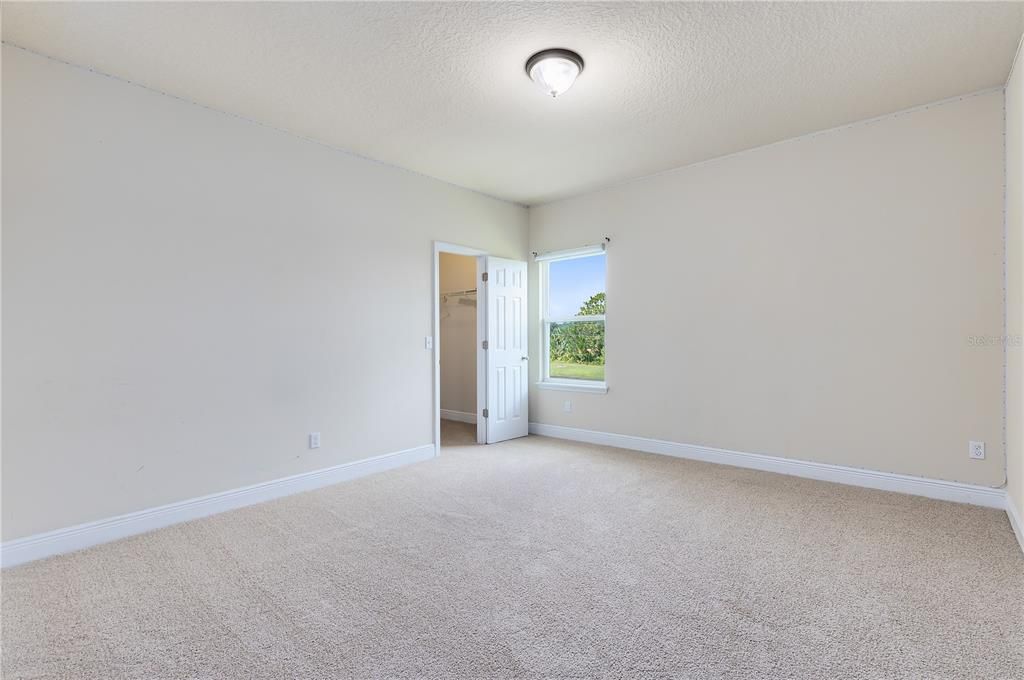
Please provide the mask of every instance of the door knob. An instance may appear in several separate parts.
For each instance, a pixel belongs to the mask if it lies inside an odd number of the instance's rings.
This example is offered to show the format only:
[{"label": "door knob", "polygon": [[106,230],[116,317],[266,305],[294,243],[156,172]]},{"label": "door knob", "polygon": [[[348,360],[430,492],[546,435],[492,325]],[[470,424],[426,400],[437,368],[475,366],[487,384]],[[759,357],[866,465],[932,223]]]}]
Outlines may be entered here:
[{"label": "door knob", "polygon": [[526,361],[530,358],[528,356],[524,356],[520,358],[522,359],[520,360]]}]

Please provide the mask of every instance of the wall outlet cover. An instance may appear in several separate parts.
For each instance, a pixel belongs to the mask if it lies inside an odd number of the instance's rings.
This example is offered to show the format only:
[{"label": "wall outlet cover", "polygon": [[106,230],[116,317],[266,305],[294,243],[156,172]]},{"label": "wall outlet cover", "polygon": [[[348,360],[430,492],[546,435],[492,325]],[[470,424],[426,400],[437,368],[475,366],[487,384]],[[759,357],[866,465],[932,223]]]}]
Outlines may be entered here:
[{"label": "wall outlet cover", "polygon": [[969,441],[969,458],[977,460],[981,460],[985,459],[985,443],[983,442]]},{"label": "wall outlet cover", "polygon": [[315,449],[320,448],[320,432],[309,433],[309,449]]}]

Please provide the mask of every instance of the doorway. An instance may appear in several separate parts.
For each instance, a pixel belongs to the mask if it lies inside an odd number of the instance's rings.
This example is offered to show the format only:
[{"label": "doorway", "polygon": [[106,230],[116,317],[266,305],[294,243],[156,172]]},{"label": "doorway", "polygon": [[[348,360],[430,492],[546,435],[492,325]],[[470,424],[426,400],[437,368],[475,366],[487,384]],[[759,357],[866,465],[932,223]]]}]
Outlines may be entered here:
[{"label": "doorway", "polygon": [[445,447],[477,444],[477,421],[482,411],[478,398],[477,352],[478,316],[480,312],[477,257],[449,252],[440,252],[438,262],[439,347],[437,353],[439,358],[440,392],[441,445]]},{"label": "doorway", "polygon": [[427,347],[433,351],[434,446],[438,454],[443,446],[494,443],[528,435],[528,420],[527,291],[526,262],[489,256],[484,251],[435,241],[433,256],[433,335],[427,337]]},{"label": "doorway", "polygon": [[433,335],[434,443],[438,454],[443,446],[486,443],[486,424],[483,416],[486,399],[485,360],[482,341],[486,338],[486,300],[483,294],[482,281],[486,265],[486,252],[450,243],[434,242],[432,303],[433,311]]}]

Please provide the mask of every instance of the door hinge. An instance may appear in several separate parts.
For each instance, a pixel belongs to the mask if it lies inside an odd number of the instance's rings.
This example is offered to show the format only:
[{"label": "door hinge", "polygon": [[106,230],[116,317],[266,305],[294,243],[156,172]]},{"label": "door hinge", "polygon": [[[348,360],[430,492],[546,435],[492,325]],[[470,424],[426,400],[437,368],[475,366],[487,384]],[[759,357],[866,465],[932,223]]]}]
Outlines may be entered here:
[{"label": "door hinge", "polygon": [[482,275],[482,281],[487,282],[488,280],[488,273],[486,272],[485,271]]},{"label": "door hinge", "polygon": [[487,340],[483,340],[485,341],[482,341],[482,348],[485,350],[489,349],[489,343]]},{"label": "door hinge", "polygon": [[489,412],[487,408],[483,409],[483,416],[484,418],[488,418],[489,416]]}]

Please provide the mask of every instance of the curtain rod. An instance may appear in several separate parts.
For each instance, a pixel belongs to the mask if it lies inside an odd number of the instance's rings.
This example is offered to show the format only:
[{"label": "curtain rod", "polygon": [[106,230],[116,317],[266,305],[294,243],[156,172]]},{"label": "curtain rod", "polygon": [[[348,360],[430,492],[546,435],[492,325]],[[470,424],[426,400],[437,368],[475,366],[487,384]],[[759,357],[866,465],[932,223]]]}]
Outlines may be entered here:
[{"label": "curtain rod", "polygon": [[575,248],[563,250],[541,252],[531,251],[535,259],[550,259],[563,256],[570,257],[575,255],[582,256],[598,249],[604,250],[611,241],[610,237],[605,236],[603,242],[596,244],[591,244]]}]

